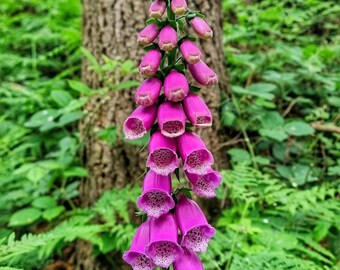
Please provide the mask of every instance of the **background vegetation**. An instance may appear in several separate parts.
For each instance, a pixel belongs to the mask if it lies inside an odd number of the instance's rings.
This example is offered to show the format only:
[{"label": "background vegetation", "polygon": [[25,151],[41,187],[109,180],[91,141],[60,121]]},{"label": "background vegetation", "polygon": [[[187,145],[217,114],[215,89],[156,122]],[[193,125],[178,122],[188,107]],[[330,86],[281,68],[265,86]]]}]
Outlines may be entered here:
[{"label": "background vegetation", "polygon": [[[221,105],[222,123],[230,139],[223,146],[228,148],[225,158],[230,160],[231,167],[223,172],[223,186],[218,190],[217,211],[211,222],[219,229],[207,253],[202,256],[206,270],[228,269],[237,270],[257,269],[280,270],[286,269],[305,270],[338,269],[340,251],[338,186],[340,173],[339,111],[340,103],[340,47],[339,22],[340,6],[329,0],[273,0],[251,1],[223,0],[225,54],[232,95],[226,94]],[[76,123],[83,116],[82,107],[93,92],[79,81],[81,55],[88,57],[98,72],[114,68],[121,72],[135,72],[130,61],[122,62],[106,58],[104,66],[99,66],[81,46],[81,6],[79,0],[26,0],[20,1],[2,0],[0,4],[0,204],[0,269],[42,269],[58,261],[66,267],[73,264],[74,241],[79,238],[92,242],[95,247],[94,256],[105,256],[115,270],[115,261],[109,258],[127,249],[137,225],[134,218],[128,215],[128,205],[133,204],[140,191],[139,185],[128,186],[118,193],[114,190],[106,192],[91,209],[80,208],[77,189],[81,180],[88,173],[81,165],[78,155],[80,146]],[[111,143],[116,142],[115,129],[97,131],[100,138]],[[119,89],[131,85],[117,85],[109,88]]]}]

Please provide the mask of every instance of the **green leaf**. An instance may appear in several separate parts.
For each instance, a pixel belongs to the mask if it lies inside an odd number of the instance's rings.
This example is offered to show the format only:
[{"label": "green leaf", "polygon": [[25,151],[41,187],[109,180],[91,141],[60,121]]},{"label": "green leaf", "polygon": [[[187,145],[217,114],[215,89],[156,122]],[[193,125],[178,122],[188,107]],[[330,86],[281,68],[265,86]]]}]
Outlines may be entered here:
[{"label": "green leaf", "polygon": [[57,217],[66,210],[64,206],[58,206],[56,207],[50,208],[45,210],[42,214],[42,217],[48,221],[50,221]]},{"label": "green leaf", "polygon": [[84,47],[81,47],[81,51],[82,53],[85,57],[91,64],[94,67],[92,68],[99,69],[100,67],[100,66],[97,60],[89,50]]},{"label": "green leaf", "polygon": [[131,72],[132,69],[134,69],[134,64],[132,60],[127,60],[123,62],[121,66],[121,70],[123,74],[129,74],[127,73]]},{"label": "green leaf", "polygon": [[270,100],[274,99],[275,96],[273,94],[265,92],[260,92],[250,91],[247,89],[242,88],[242,87],[235,86],[231,88],[233,93],[248,95],[259,97],[265,99]]},{"label": "green leaf", "polygon": [[255,84],[251,84],[248,88],[248,90],[252,92],[263,93],[274,92],[277,88],[278,87],[274,84],[266,83],[253,83]]},{"label": "green leaf", "polygon": [[267,137],[274,140],[281,142],[287,139],[288,137],[288,136],[285,132],[280,130],[264,129],[260,129],[259,132],[261,136]]},{"label": "green leaf", "polygon": [[277,129],[283,126],[284,122],[284,120],[282,116],[277,112],[268,111],[263,116],[262,115],[260,120],[262,125],[264,129]]},{"label": "green leaf", "polygon": [[35,208],[24,208],[26,209],[22,209],[14,213],[11,217],[9,222],[9,226],[22,226],[31,224],[37,220],[41,217],[41,211]]},{"label": "green leaf", "polygon": [[68,105],[73,99],[73,98],[67,91],[61,90],[55,90],[51,92],[51,97],[60,107],[64,107]]},{"label": "green leaf", "polygon": [[76,91],[85,95],[90,96],[93,94],[93,91],[85,84],[79,81],[73,80],[68,80],[68,82],[71,88]]},{"label": "green leaf", "polygon": [[298,120],[297,121],[293,121],[288,123],[284,125],[284,130],[289,134],[295,136],[304,136],[311,135],[314,133],[314,129],[308,124],[305,122]]},{"label": "green leaf", "polygon": [[59,112],[56,110],[50,109],[46,109],[48,110],[44,110],[36,112],[30,119],[30,120],[25,123],[24,125],[25,127],[34,128],[42,126],[47,123],[50,122],[52,122],[55,118],[59,116]]},{"label": "green leaf", "polygon": [[116,85],[115,86],[115,90],[130,89],[128,88],[136,87],[140,85],[140,82],[136,81],[124,81],[126,82],[122,82]]},{"label": "green leaf", "polygon": [[328,103],[331,105],[335,107],[340,108],[340,97],[334,96],[332,96],[328,98]]},{"label": "green leaf", "polygon": [[291,170],[293,174],[294,180],[294,182],[298,185],[302,185],[306,183],[307,182],[311,182],[319,180],[314,176],[311,167],[310,167],[306,165],[298,164],[296,164],[292,166]]},{"label": "green leaf", "polygon": [[86,168],[80,167],[73,167],[69,168],[63,172],[64,176],[68,178],[75,177],[87,177],[88,175],[88,170],[87,172]]},{"label": "green leaf", "polygon": [[65,114],[60,117],[59,122],[58,122],[60,126],[63,126],[78,120],[82,118],[83,116],[83,112],[81,111],[76,111],[74,112],[70,112]]},{"label": "green leaf", "polygon": [[32,206],[36,208],[45,209],[55,207],[57,204],[56,200],[53,197],[49,196],[42,196],[37,198],[32,202]]},{"label": "green leaf", "polygon": [[36,184],[37,183],[48,173],[48,170],[39,166],[35,166],[28,171],[26,176],[31,182]]},{"label": "green leaf", "polygon": [[245,150],[240,148],[233,148],[229,150],[228,149],[228,153],[231,157],[233,162],[237,163],[249,161],[251,158],[250,154]]},{"label": "green leaf", "polygon": [[115,143],[117,140],[117,136],[116,131],[117,133],[117,128],[115,127],[111,127],[109,128],[103,129],[98,132],[97,133],[99,139],[103,141],[105,141],[111,143]]}]

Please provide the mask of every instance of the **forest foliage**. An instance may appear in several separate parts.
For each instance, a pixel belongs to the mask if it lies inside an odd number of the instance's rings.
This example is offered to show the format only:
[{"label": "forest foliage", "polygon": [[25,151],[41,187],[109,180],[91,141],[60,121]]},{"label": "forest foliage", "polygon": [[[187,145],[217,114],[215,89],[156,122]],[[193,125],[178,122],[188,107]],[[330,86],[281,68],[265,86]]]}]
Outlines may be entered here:
[{"label": "forest foliage", "polygon": [[[231,92],[225,91],[221,105],[221,123],[229,139],[222,146],[231,166],[223,171],[223,183],[219,190],[211,220],[218,231],[206,254],[201,256],[207,270],[229,269],[234,270],[261,269],[292,270],[337,269],[340,265],[339,217],[340,135],[339,127],[340,89],[340,46],[339,21],[340,7],[335,1],[309,0],[272,0],[254,1],[224,0],[223,4],[224,20],[224,43],[226,66]],[[79,0],[28,0],[20,1],[2,0],[0,4],[0,200],[0,269],[42,269],[57,260],[62,260],[69,264],[74,242],[78,239],[90,241],[94,246],[94,256],[102,255],[108,258],[127,249],[137,226],[138,217],[131,214],[131,206],[137,212],[134,202],[140,192],[139,184],[127,186],[118,192],[114,190],[108,191],[90,208],[79,208],[78,187],[88,173],[81,163],[79,155],[80,143],[77,124],[84,114],[82,108],[90,96],[135,86],[136,82],[113,84],[104,78],[107,70],[125,73],[137,72],[131,60],[110,59],[104,55],[100,65],[87,50],[81,47],[81,5]],[[86,57],[93,67],[107,82],[104,88],[94,91],[80,81],[81,57]],[[116,127],[96,131],[99,138],[111,145],[121,139],[116,132]],[[135,146],[142,148],[145,142],[141,141]],[[114,268],[116,262],[109,260]]]}]

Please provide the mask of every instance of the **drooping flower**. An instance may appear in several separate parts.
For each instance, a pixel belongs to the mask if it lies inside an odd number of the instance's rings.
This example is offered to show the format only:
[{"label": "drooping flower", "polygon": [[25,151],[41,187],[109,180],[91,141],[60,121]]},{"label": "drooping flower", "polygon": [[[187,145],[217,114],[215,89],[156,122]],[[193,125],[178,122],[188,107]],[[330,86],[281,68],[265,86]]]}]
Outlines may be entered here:
[{"label": "drooping flower", "polygon": [[163,27],[159,34],[158,43],[159,47],[164,51],[170,51],[174,49],[177,46],[178,38],[176,31],[170,26],[169,25],[164,27]]},{"label": "drooping flower", "polygon": [[201,99],[198,95],[191,93],[189,93],[187,97],[184,99],[183,104],[184,110],[187,117],[193,126],[194,126],[198,128],[210,127],[212,124],[212,116],[211,112],[208,107],[205,103],[202,98]]},{"label": "drooping flower", "polygon": [[179,160],[176,151],[176,143],[175,139],[166,137],[162,135],[160,131],[156,131],[151,137],[148,148],[149,154],[146,165],[157,174],[167,175],[173,172],[179,165]]},{"label": "drooping flower", "polygon": [[167,99],[174,102],[178,102],[181,101],[188,95],[189,91],[189,85],[187,80],[185,76],[181,73],[175,70],[172,70],[169,75],[165,78],[164,83],[164,93]]},{"label": "drooping flower", "polygon": [[161,0],[156,0],[152,2],[149,9],[149,16],[155,18],[161,18],[164,13],[166,9],[166,5],[165,1]]},{"label": "drooping flower", "polygon": [[171,196],[171,187],[172,189],[171,180],[171,175],[163,176],[156,173],[150,170],[146,175],[143,182],[143,191],[142,195],[138,198],[137,205],[141,209],[150,217],[158,218],[160,216],[166,213],[175,206],[174,200]]},{"label": "drooping flower", "polygon": [[181,246],[185,247],[190,250],[201,253],[206,251],[208,244],[210,240],[215,234],[215,230],[207,221],[202,211],[198,205],[192,200],[188,199],[185,195],[181,195],[177,204],[175,212],[176,220],[182,234]]},{"label": "drooping flower", "polygon": [[215,72],[206,65],[203,61],[199,61],[198,63],[188,65],[189,70],[194,79],[200,84],[205,86],[209,86],[214,85],[218,83],[218,77]]},{"label": "drooping flower", "polygon": [[138,89],[135,95],[135,99],[136,103],[142,106],[150,106],[156,103],[158,100],[160,92],[161,92],[162,84],[161,80],[155,77],[151,77],[151,78],[146,79]]},{"label": "drooping flower", "polygon": [[178,151],[181,157],[183,164],[183,168],[189,172],[189,173],[193,173],[201,175],[207,173],[210,167],[214,163],[214,159],[211,153],[206,147],[204,143],[201,138],[197,135],[191,132],[185,132],[184,134],[177,138]]},{"label": "drooping flower", "polygon": [[151,270],[156,267],[152,260],[146,255],[145,250],[146,246],[150,243],[150,220],[145,221],[138,229],[133,239],[131,246],[129,250],[123,254],[123,258],[127,263],[131,265],[134,270]]},{"label": "drooping flower", "polygon": [[124,123],[123,127],[123,131],[125,135],[126,139],[131,140],[141,138],[150,130],[157,116],[157,110],[158,110],[157,106],[153,105],[153,106],[146,107],[142,106],[137,107],[132,113],[126,120]]},{"label": "drooping flower", "polygon": [[163,215],[156,219],[151,219],[150,240],[150,244],[147,246],[145,251],[148,257],[150,257],[156,265],[164,268],[168,268],[175,260],[181,256],[183,252],[182,248],[178,244],[178,228],[174,216],[170,213],[168,213]]},{"label": "drooping flower", "polygon": [[193,192],[203,197],[208,198],[212,198],[216,196],[215,191],[216,188],[220,185],[222,178],[221,174],[218,172],[211,169],[209,169],[207,173],[203,175],[194,174],[187,172],[186,171],[186,175],[188,179],[191,183]]},{"label": "drooping flower", "polygon": [[204,270],[202,263],[200,260],[200,259],[196,253],[185,248],[183,248],[183,255],[178,258],[173,264],[174,270]]},{"label": "drooping flower", "polygon": [[144,75],[145,76],[150,76],[154,75],[157,71],[159,67],[161,62],[162,56],[161,52],[155,49],[151,49],[153,50],[148,51],[143,58],[139,66],[140,73]]},{"label": "drooping flower", "polygon": [[187,4],[186,0],[172,0],[171,3],[171,8],[173,12],[177,15],[182,15],[186,12],[188,7],[187,8]]},{"label": "drooping flower", "polygon": [[148,25],[139,33],[137,37],[137,41],[140,45],[145,46],[150,44],[155,40],[159,33],[159,30],[157,24],[153,23],[153,24]]},{"label": "drooping flower", "polygon": [[191,21],[190,19],[190,24],[193,28],[195,32],[200,38],[207,39],[211,38],[213,36],[213,32],[212,30],[206,22],[202,18],[195,16]]},{"label": "drooping flower", "polygon": [[194,64],[199,62],[202,58],[202,53],[198,46],[192,41],[188,40],[184,40],[180,46],[180,51],[183,57],[188,64]]},{"label": "drooping flower", "polygon": [[173,138],[182,135],[185,131],[186,117],[182,107],[179,103],[175,103],[170,101],[165,102],[159,106],[158,113],[158,122],[161,132],[164,136]]}]

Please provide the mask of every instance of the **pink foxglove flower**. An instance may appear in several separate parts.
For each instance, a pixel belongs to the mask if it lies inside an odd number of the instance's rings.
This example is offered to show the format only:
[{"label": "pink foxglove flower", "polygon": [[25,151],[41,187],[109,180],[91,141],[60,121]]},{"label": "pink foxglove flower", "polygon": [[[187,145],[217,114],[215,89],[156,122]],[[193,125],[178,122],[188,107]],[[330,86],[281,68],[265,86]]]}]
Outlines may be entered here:
[{"label": "pink foxglove flower", "polygon": [[193,251],[201,253],[206,251],[208,244],[210,240],[215,234],[215,230],[207,221],[202,211],[198,205],[194,201],[189,199],[182,194],[176,206],[176,210],[175,212],[177,223],[180,229],[182,236],[181,246]]},{"label": "pink foxglove flower", "polygon": [[144,75],[145,76],[150,76],[154,75],[157,71],[159,67],[161,62],[162,56],[161,52],[155,49],[152,49],[146,53],[139,66],[140,73]]},{"label": "pink foxglove flower", "polygon": [[200,84],[204,86],[210,86],[214,85],[218,83],[218,77],[215,72],[211,69],[202,61],[199,62],[195,64],[192,64],[188,65],[189,70],[194,79]]},{"label": "pink foxglove flower", "polygon": [[191,20],[190,19],[190,24],[193,28],[195,32],[200,38],[207,39],[211,38],[213,36],[213,32],[212,30],[207,23],[203,19],[199,17],[196,17]]},{"label": "pink foxglove flower", "polygon": [[150,257],[156,265],[164,268],[168,268],[171,264],[183,254],[183,250],[178,244],[178,228],[174,217],[171,213],[167,213],[156,219],[152,219],[151,223],[150,234],[150,244],[147,246],[145,251],[148,257]]},{"label": "pink foxglove flower", "polygon": [[150,220],[145,221],[138,229],[134,237],[129,251],[124,253],[123,258],[127,263],[131,265],[134,270],[153,270],[156,266],[152,261],[145,253],[145,247],[149,244],[150,240]]},{"label": "pink foxglove flower", "polygon": [[184,15],[182,14],[186,13],[188,6],[187,8],[187,4],[186,0],[172,0],[171,3],[171,8],[173,12],[177,15]]},{"label": "pink foxglove flower", "polygon": [[180,46],[180,51],[183,57],[188,64],[195,64],[199,62],[202,58],[202,53],[198,46],[192,41],[188,40],[184,40]]},{"label": "pink foxglove flower", "polygon": [[222,178],[221,174],[218,172],[211,169],[209,169],[207,173],[203,175],[194,174],[187,172],[186,171],[186,175],[188,179],[191,183],[193,192],[200,196],[207,198],[212,198],[216,196],[215,191],[216,188],[220,185]]},{"label": "pink foxglove flower", "polygon": [[174,49],[177,45],[178,39],[176,31],[170,26],[166,26],[160,31],[159,35],[158,42],[159,47],[164,51],[170,51]]},{"label": "pink foxglove flower", "polygon": [[155,77],[151,77],[144,81],[140,87],[138,89],[135,95],[135,99],[136,103],[142,106],[150,106],[156,103],[158,100],[160,92],[161,92],[162,84],[161,80]]},{"label": "pink foxglove flower", "polygon": [[179,160],[176,151],[176,143],[175,139],[166,137],[162,135],[160,131],[156,131],[151,137],[148,148],[149,154],[146,165],[157,174],[167,175],[173,172],[179,165]]},{"label": "pink foxglove flower", "polygon": [[140,45],[145,46],[150,44],[155,40],[159,33],[159,30],[157,24],[153,23],[153,24],[148,25],[138,34],[137,41]]},{"label": "pink foxglove flower", "polygon": [[164,13],[166,9],[166,5],[165,1],[161,0],[156,0],[152,2],[149,9],[149,16],[153,17],[154,18],[161,18]]},{"label": "pink foxglove flower", "polygon": [[178,258],[173,264],[174,270],[204,270],[202,263],[200,260],[200,259],[196,253],[185,248],[183,248],[183,255]]},{"label": "pink foxglove flower", "polygon": [[173,138],[182,135],[185,131],[186,117],[182,107],[180,104],[169,101],[165,102],[159,106],[158,113],[158,122],[161,132],[164,136]]},{"label": "pink foxglove flower", "polygon": [[210,151],[206,147],[204,143],[201,138],[197,135],[191,132],[185,132],[184,134],[177,138],[178,151],[182,159],[184,171],[186,169],[189,173],[193,173],[201,175],[207,173],[210,167],[214,163],[214,159]]},{"label": "pink foxglove flower", "polygon": [[166,213],[171,209],[174,208],[175,204],[171,194],[172,185],[171,184],[171,175],[163,176],[164,175],[159,175],[154,172],[150,170],[146,175],[143,182],[143,193],[138,199],[137,203],[138,207],[144,211],[150,217],[158,218],[160,216]]},{"label": "pink foxglove flower", "polygon": [[123,127],[123,131],[125,135],[126,139],[131,140],[141,138],[149,131],[154,123],[157,116],[157,106],[152,106],[146,107],[140,106],[136,108],[132,113],[126,120],[124,123]]},{"label": "pink foxglove flower", "polygon": [[212,124],[212,115],[208,107],[205,103],[202,98],[201,98],[197,95],[192,93],[188,93],[190,94],[184,99],[183,104],[186,115],[192,125],[198,128],[210,127]]},{"label": "pink foxglove flower", "polygon": [[188,94],[189,92],[189,85],[187,80],[185,76],[181,73],[175,70],[172,70],[169,75],[165,78],[164,85],[164,93],[167,99],[174,102],[182,101]]}]

